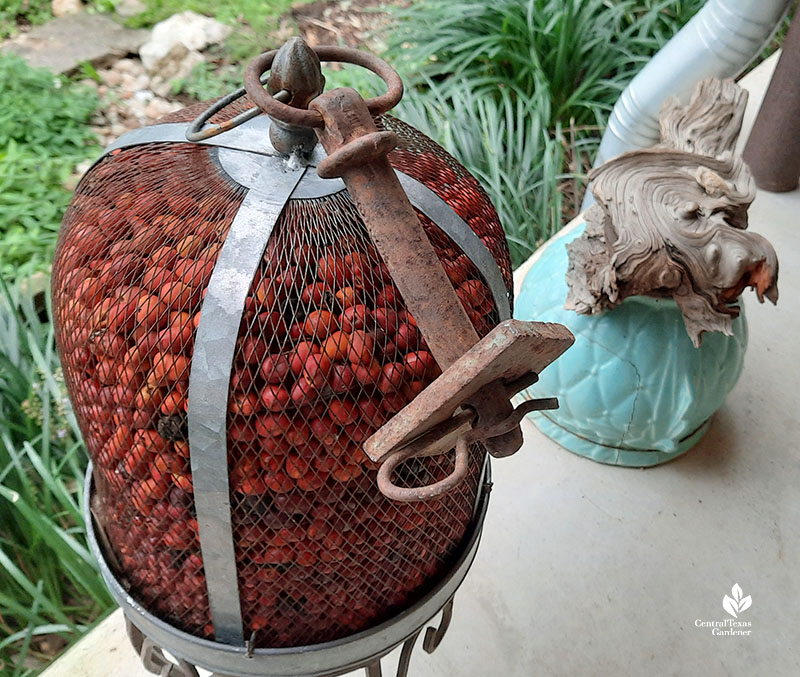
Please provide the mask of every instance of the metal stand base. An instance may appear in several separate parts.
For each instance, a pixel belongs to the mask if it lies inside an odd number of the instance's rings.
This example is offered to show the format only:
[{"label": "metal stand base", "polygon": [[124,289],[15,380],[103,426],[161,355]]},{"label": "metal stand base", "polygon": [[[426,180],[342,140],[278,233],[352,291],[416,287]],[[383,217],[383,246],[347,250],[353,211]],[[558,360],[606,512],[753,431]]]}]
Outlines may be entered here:
[{"label": "metal stand base", "polygon": [[[125,616],[126,630],[132,645],[139,655],[143,665],[148,671],[161,677],[200,677],[197,668],[186,660],[172,659],[165,654],[163,649],[145,635]],[[423,641],[423,650],[429,654],[434,652],[444,638],[452,618],[453,597],[443,607],[441,620],[438,627],[427,627]],[[412,654],[418,638],[422,631],[421,627],[403,642],[400,658],[395,677],[407,677]],[[382,660],[385,654],[364,664],[349,667],[343,672],[332,673],[324,677],[337,677],[358,669],[365,669],[365,677],[383,677]],[[210,677],[230,677],[219,673],[215,673]]]},{"label": "metal stand base", "polygon": [[202,639],[184,632],[156,617],[130,596],[111,569],[99,542],[90,509],[93,490],[92,467],[88,467],[85,488],[86,524],[89,543],[109,591],[124,611],[131,641],[148,670],[163,677],[198,677],[197,665],[218,677],[335,677],[359,669],[365,669],[367,677],[382,677],[381,660],[395,648],[402,646],[397,677],[406,677],[415,643],[422,631],[441,610],[443,615],[438,628],[427,627],[422,648],[431,654],[439,645],[451,621],[453,598],[464,579],[476,555],[492,483],[488,458],[477,497],[473,522],[464,538],[463,548],[449,572],[421,599],[389,620],[372,628],[338,640],[314,645],[282,648],[253,648],[247,645],[239,646]]}]

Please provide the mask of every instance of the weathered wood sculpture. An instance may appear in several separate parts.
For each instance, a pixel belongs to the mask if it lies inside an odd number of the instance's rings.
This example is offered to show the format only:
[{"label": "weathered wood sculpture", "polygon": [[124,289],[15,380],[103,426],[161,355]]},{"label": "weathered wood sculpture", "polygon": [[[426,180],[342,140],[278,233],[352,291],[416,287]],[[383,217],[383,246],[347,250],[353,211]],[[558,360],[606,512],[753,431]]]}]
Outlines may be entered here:
[{"label": "weathered wood sculpture", "polygon": [[756,188],[748,167],[734,151],[748,94],[731,80],[707,79],[698,83],[688,107],[682,107],[676,98],[666,102],[660,115],[661,143],[652,148],[622,154],[589,173],[596,202],[586,213],[585,234],[567,245],[569,255],[567,308],[582,314],[597,314],[614,307],[631,295],[645,295],[674,298],[683,314],[687,332],[697,347],[705,330],[730,334],[733,319],[740,313],[736,301],[746,287],[754,287],[761,302],[765,296],[776,304],[778,264],[774,249],[764,237],[747,231],[747,210],[755,196]]}]

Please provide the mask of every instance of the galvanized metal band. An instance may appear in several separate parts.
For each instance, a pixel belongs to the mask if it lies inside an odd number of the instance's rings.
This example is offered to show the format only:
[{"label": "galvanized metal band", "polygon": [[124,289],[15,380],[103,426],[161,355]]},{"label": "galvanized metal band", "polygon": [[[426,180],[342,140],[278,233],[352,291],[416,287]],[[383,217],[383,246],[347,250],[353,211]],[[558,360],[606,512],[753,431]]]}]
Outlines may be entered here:
[{"label": "galvanized metal band", "polygon": [[101,574],[112,596],[121,607],[126,617],[149,638],[175,656],[217,673],[247,677],[317,677],[340,673],[364,664],[397,646],[432,619],[453,596],[463,581],[476,555],[488,504],[489,492],[483,488],[491,484],[490,475],[479,489],[479,508],[464,541],[463,550],[446,576],[419,601],[393,618],[373,628],[342,639],[316,645],[274,649],[264,648],[255,649],[250,657],[245,646],[233,646],[199,638],[177,629],[151,614],[125,590],[109,567],[99,545],[90,509],[93,486],[91,463],[87,471],[84,489],[84,509],[88,542],[93,554],[98,561]]},{"label": "galvanized metal band", "polygon": [[237,212],[221,250],[207,288],[197,329],[191,366],[188,397],[188,424],[191,467],[200,543],[208,592],[210,611],[217,639],[228,644],[243,646],[244,641],[232,531],[227,446],[227,410],[232,363],[247,295],[273,228],[291,194],[304,172],[304,168],[292,168],[284,163],[284,171],[279,172],[270,166],[260,172]]},{"label": "galvanized metal band", "polygon": [[187,141],[186,134],[192,124],[187,122],[163,123],[142,127],[125,133],[105,148],[99,159],[117,149],[153,143],[188,143],[241,150],[276,156],[280,155],[273,147],[269,138],[269,128],[271,122],[267,116],[261,115],[218,136],[194,142]]},{"label": "galvanized metal band", "polygon": [[511,310],[508,292],[499,267],[493,256],[477,235],[452,207],[427,186],[406,174],[396,171],[398,177],[412,205],[423,213],[446,233],[476,266],[488,285],[502,321],[511,317]]},{"label": "galvanized metal band", "polygon": [[[411,203],[439,226],[464,252],[477,267],[489,287],[502,321],[511,317],[511,308],[506,287],[500,270],[493,256],[466,222],[443,200],[431,189],[405,173],[395,170],[398,177]],[[285,164],[283,156],[274,149],[269,139],[270,118],[261,115],[217,136],[194,143],[220,148],[219,162],[234,180],[247,187],[253,186],[254,174],[241,174],[242,163],[247,161],[250,166],[261,165],[266,172],[271,163],[274,174],[281,173]],[[163,123],[134,130],[123,135],[105,149],[98,161],[112,150],[146,144],[166,142],[188,143],[185,135],[191,123]],[[333,194],[344,189],[342,179],[322,179],[312,171],[306,171],[291,197],[295,199],[313,199]],[[308,168],[316,167],[326,156],[319,143],[307,164]],[[225,149],[256,154],[266,158],[260,163],[256,158],[238,160],[235,152],[225,152]]]},{"label": "galvanized metal band", "polygon": [[[263,180],[263,172],[281,173],[281,168],[285,161],[281,158],[272,157],[257,153],[225,148],[221,148],[217,150],[216,158],[219,165],[231,179],[243,186],[250,188]],[[314,164],[308,164],[305,168],[304,174],[291,195],[291,199],[312,199],[325,197],[345,190],[345,185],[341,179],[322,179],[316,173]]]},{"label": "galvanized metal band", "polygon": [[[411,204],[438,225],[462,250],[475,265],[488,284],[500,316],[501,321],[510,318],[511,312],[507,289],[498,265],[486,246],[463,219],[431,189],[403,172],[394,170]],[[246,187],[254,186],[260,175],[260,170],[280,172],[281,160],[255,153],[221,148],[218,153],[218,160],[221,166],[232,179]],[[322,179],[313,171],[314,161],[318,159],[315,152],[302,178],[291,195],[292,199],[322,198],[346,189],[341,178]]]}]

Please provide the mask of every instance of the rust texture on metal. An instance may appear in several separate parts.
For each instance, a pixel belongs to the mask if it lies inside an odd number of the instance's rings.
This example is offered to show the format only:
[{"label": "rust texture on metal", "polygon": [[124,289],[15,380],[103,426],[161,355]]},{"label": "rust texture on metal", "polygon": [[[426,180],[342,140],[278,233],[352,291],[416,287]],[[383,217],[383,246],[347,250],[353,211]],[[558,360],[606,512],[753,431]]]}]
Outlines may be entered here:
[{"label": "rust texture on metal", "polygon": [[[525,386],[525,379],[531,372],[538,373],[563,353],[575,339],[566,327],[556,324],[523,322],[511,319],[498,325],[471,350],[445,371],[402,410],[366,441],[364,450],[373,460],[378,461],[450,418],[465,401],[470,401],[487,384],[493,382],[508,383],[510,389],[522,390]],[[507,399],[511,394],[504,389],[502,396]]]},{"label": "rust texture on metal", "polygon": [[[440,427],[455,421],[460,421],[463,414],[470,420],[477,418],[472,410],[467,406],[462,414],[457,415],[425,434],[419,439],[388,455],[379,469],[377,480],[381,492],[390,499],[404,502],[425,501],[448,492],[466,478],[468,470],[469,445],[479,442],[485,444],[489,441],[519,427],[524,416],[534,411],[558,409],[558,398],[542,398],[528,400],[519,405],[505,420],[491,426],[479,426],[470,428],[468,423],[463,423],[442,439],[436,434]],[[422,487],[399,487],[392,480],[392,474],[399,465],[408,460],[442,453],[455,445],[455,467],[453,472],[441,481]],[[447,440],[447,445],[442,444],[443,439]],[[426,444],[428,437],[433,441]]]},{"label": "rust texture on metal", "polygon": [[[318,135],[332,165],[336,167],[360,213],[373,240],[437,361],[444,370],[478,341],[478,336],[403,190],[386,156],[391,148],[382,139],[373,119],[357,92],[347,87],[322,94],[312,102],[312,109],[320,111],[325,123]],[[364,154],[372,159],[364,163]],[[378,148],[386,152],[379,155]],[[325,162],[319,166],[326,170]]]},{"label": "rust texture on metal", "polygon": [[[402,83],[395,70],[376,57],[346,48],[316,47],[315,51],[320,60],[335,60],[364,66],[384,79],[389,90],[381,97],[366,101],[354,90],[346,87],[323,93],[310,101],[307,111],[278,103],[261,85],[261,77],[276,57],[271,51],[252,60],[245,73],[245,86],[251,98],[274,119],[285,124],[313,127],[328,156],[317,168],[321,178],[341,177],[395,283],[444,374],[367,441],[364,451],[375,461],[387,461],[379,476],[379,486],[385,495],[406,501],[420,500],[442,494],[458,484],[466,474],[469,441],[479,441],[496,458],[512,454],[522,446],[521,415],[515,415],[507,384],[544,367],[570,345],[573,338],[565,328],[545,337],[513,320],[502,323],[481,342],[387,157],[398,143],[394,133],[379,130],[373,118],[398,103],[402,95]],[[401,488],[391,484],[392,469],[411,456],[445,452],[456,447],[455,470],[446,478],[427,487]],[[447,442],[430,434],[412,448],[398,451],[401,447],[448,420],[462,406],[473,412],[469,425],[464,421],[446,431]],[[535,356],[542,352],[547,356],[537,367]],[[282,79],[275,86],[289,87],[288,80]],[[292,54],[302,54],[303,47],[296,45]]]},{"label": "rust texture on metal", "polygon": [[[391,149],[391,138],[378,130],[363,100],[355,90],[343,88],[322,94],[311,103],[311,108],[321,112],[325,124],[316,132],[328,155],[329,164],[321,163],[319,168],[328,177],[341,176],[397,286],[439,365],[445,370],[474,346],[479,338],[402,188],[386,156]],[[487,382],[471,403],[477,412],[481,425],[492,425],[506,419],[513,409],[500,384]],[[504,456],[515,452],[522,444],[522,432],[517,428],[487,442],[486,447],[493,455]]]},{"label": "rust texture on metal", "polygon": [[[207,124],[209,119],[235,101],[245,96],[246,90],[242,88],[221,98],[195,118],[186,133],[186,140],[193,142],[203,141],[229,131],[263,113],[261,109],[257,107],[251,108],[233,117],[218,123]],[[279,101],[289,100],[289,93],[285,89],[274,93],[274,98]]]},{"label": "rust texture on metal", "polygon": [[[295,37],[286,42],[275,54],[267,84],[267,91],[277,100],[295,108],[306,109],[309,103],[324,90],[325,81],[318,56],[301,38]],[[312,151],[317,142],[316,135],[311,127],[292,125],[272,117],[273,123],[270,127],[270,140],[275,149],[285,154],[296,151],[306,155]],[[283,93],[288,93],[285,98],[278,97]]]},{"label": "rust texture on metal", "polygon": [[[524,416],[534,411],[558,408],[558,400],[554,397],[528,400],[519,405],[506,419],[492,425],[474,425],[478,418],[474,410],[469,405],[463,406],[461,411],[446,419],[409,443],[401,442],[394,446],[396,450],[382,456],[383,463],[378,472],[378,485],[383,495],[393,500],[406,502],[425,501],[448,492],[465,478],[467,470],[466,463],[469,456],[469,445],[480,441],[485,445],[492,440],[518,428]],[[455,446],[455,469],[450,475],[436,483],[421,487],[400,487],[392,482],[392,474],[399,465],[408,460],[445,453]],[[514,373],[508,373],[493,383],[505,386],[505,399],[509,399],[538,380],[536,372],[528,372],[513,380],[508,380]],[[420,422],[412,417],[402,418],[402,411],[393,420],[409,425]],[[434,408],[444,394],[440,392],[431,397],[430,405]],[[468,359],[482,347],[482,342],[465,355]],[[487,362],[485,373],[491,373],[499,364],[495,362],[492,366]],[[458,363],[451,368],[453,374],[458,373]],[[380,429],[370,440],[378,438],[381,433]],[[425,390],[416,399],[427,395]],[[424,406],[427,402],[423,400],[419,405]],[[457,383],[449,383],[453,387],[457,387]],[[419,428],[426,427],[424,421]]]},{"label": "rust texture on metal", "polygon": [[[256,105],[269,115],[288,124],[317,128],[323,127],[322,116],[318,110],[297,108],[277,101],[261,84],[260,76],[271,68],[277,49],[256,57],[248,64],[244,76],[245,89]],[[373,55],[354,49],[336,46],[318,46],[313,48],[320,61],[332,61],[362,66],[382,78],[387,85],[387,92],[379,96],[366,100],[365,104],[372,115],[380,115],[394,107],[402,98],[403,84],[397,72],[384,61]]]},{"label": "rust texture on metal", "polygon": [[274,55],[267,87],[268,92],[273,96],[282,89],[289,92],[289,98],[282,102],[293,107],[303,109],[324,90],[325,79],[321,72],[320,60],[315,51],[308,46],[301,38],[294,37],[287,41]]}]

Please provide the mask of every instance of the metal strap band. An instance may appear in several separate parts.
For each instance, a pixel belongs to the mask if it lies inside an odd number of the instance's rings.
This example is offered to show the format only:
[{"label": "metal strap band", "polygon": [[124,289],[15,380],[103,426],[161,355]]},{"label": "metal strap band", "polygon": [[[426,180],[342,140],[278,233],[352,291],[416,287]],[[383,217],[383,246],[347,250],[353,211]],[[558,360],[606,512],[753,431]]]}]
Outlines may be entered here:
[{"label": "metal strap band", "polygon": [[[461,217],[431,189],[403,172],[395,170],[411,203],[442,229],[464,252],[477,267],[488,284],[500,316],[501,321],[511,317],[511,308],[506,287],[496,261],[481,240]],[[195,143],[269,156],[271,161],[278,163],[272,173],[277,174],[277,166],[283,166],[282,156],[273,148],[269,139],[269,129],[271,121],[267,116],[261,115],[217,136]],[[190,143],[185,137],[191,123],[163,123],[134,130],[123,135],[105,149],[98,161],[112,150],[151,143],[174,142]],[[341,190],[343,185],[340,179],[321,179],[309,171],[305,179],[292,197],[300,198],[321,197]],[[312,167],[325,156],[323,151],[315,154],[308,166]]]},{"label": "metal strap band", "polygon": [[246,196],[230,227],[209,282],[196,335],[190,373],[188,415],[190,456],[201,551],[203,558],[211,616],[218,642],[242,646],[244,641],[232,529],[227,449],[227,412],[232,363],[247,295],[273,229],[285,205],[304,172],[304,168],[290,168],[284,164],[284,171],[276,172],[273,167],[266,168]]},{"label": "metal strap band", "polygon": [[271,122],[267,116],[261,115],[216,137],[194,142],[187,141],[186,133],[191,124],[185,122],[171,123],[163,123],[139,128],[125,133],[104,149],[100,159],[113,150],[151,143],[189,143],[249,151],[269,155],[279,155],[269,140],[269,127]]},{"label": "metal strap band", "polygon": [[418,209],[445,232],[476,266],[488,285],[502,321],[511,317],[511,310],[508,292],[499,267],[491,253],[477,235],[452,207],[427,186],[406,174],[395,171],[412,205]]},{"label": "metal strap band", "polygon": [[[511,317],[511,310],[507,290],[498,264],[485,245],[458,213],[432,190],[403,172],[394,170],[412,205],[439,226],[461,249],[476,266],[488,284],[497,308],[501,321]],[[280,172],[280,160],[274,156],[270,157],[255,153],[224,149],[219,150],[219,163],[233,180],[247,187],[254,185],[255,177],[260,169],[272,164],[274,173]],[[317,157],[313,157],[291,197],[295,199],[319,198],[346,190],[341,179],[321,179],[313,170]]]}]

